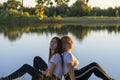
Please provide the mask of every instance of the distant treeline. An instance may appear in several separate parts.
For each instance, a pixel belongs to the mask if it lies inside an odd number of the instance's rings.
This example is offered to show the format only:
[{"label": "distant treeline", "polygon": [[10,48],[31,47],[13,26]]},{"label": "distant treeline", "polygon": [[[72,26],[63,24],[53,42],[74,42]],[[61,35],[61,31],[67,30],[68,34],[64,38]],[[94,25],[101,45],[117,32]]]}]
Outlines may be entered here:
[{"label": "distant treeline", "polygon": [[[24,14],[28,16],[29,14],[32,15],[39,15],[41,18],[41,16],[52,17],[56,16],[67,17],[74,17],[89,16],[111,16],[109,17],[113,16],[112,17],[114,16],[119,17],[120,15],[120,5],[119,7],[115,7],[115,8],[110,7],[107,9],[102,9],[99,7],[94,7],[88,6],[87,2],[84,0],[78,0],[70,6],[69,7],[67,3],[63,3],[60,5],[58,5],[54,6],[52,2],[49,6],[45,5],[45,3],[41,2],[43,3],[38,3],[38,5],[37,6],[32,8],[28,7],[24,7],[20,1],[12,0],[8,0],[8,1],[2,4],[0,2],[0,14],[2,17],[4,13],[8,13],[7,12],[3,12],[7,10],[12,11],[12,13],[15,12],[13,13],[18,14],[21,12],[16,12],[19,11],[25,12],[26,13],[22,13],[20,14]],[[38,14],[35,13],[39,12],[38,13]],[[39,1],[41,0],[37,0]],[[16,11],[14,10],[18,10]]]},{"label": "distant treeline", "polygon": [[[113,16],[119,17],[120,15],[120,7],[116,7],[114,8],[110,7],[106,9],[102,9],[98,7],[96,7],[90,8],[90,6],[88,10],[83,10],[79,8],[76,7],[76,8],[72,6],[69,7],[68,5],[64,4],[63,5],[56,7],[52,6],[54,7],[46,7],[45,9],[45,13],[44,11],[45,15],[47,15],[49,17],[57,16],[68,17],[74,17],[89,16],[104,16],[115,17]],[[26,11],[30,13],[32,15],[36,14],[35,13],[35,8],[24,8],[24,11]]]},{"label": "distant treeline", "polygon": [[[118,16],[116,17],[120,16],[120,7],[116,7],[114,8],[110,7],[106,9],[102,9],[98,7],[94,7],[90,9],[92,10],[88,11],[82,11],[79,9],[77,10],[76,8],[76,10],[72,7],[70,7],[65,4],[57,7],[52,6],[54,7],[46,7],[45,12],[44,11],[45,15],[47,15],[49,17],[55,16],[59,16],[57,15],[64,17],[71,17],[86,16],[113,16],[111,17],[116,16]],[[24,9],[22,9],[26,12],[29,12],[30,15],[35,15],[35,8],[30,7],[32,8],[28,7],[24,7]],[[0,10],[1,12],[2,10],[3,9]]]}]

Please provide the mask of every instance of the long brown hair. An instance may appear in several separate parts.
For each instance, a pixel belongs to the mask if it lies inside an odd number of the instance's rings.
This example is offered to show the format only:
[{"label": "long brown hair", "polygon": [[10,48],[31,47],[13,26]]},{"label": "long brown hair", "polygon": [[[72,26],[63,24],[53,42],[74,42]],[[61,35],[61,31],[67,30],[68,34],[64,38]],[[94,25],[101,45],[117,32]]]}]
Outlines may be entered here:
[{"label": "long brown hair", "polygon": [[[53,37],[51,41],[54,39],[58,40],[57,41],[57,47],[54,53],[53,54],[56,54],[57,53],[61,55],[62,51],[62,43],[60,38],[58,37]],[[49,56],[48,60],[51,60],[49,59],[53,56],[51,53],[51,49],[49,47]]]}]

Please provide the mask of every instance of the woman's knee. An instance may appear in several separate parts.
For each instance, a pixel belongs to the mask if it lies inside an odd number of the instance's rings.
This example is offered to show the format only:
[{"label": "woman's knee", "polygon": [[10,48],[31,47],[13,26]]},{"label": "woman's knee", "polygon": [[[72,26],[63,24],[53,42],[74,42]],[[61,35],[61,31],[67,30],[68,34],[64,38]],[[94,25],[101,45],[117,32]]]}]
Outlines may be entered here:
[{"label": "woman's knee", "polygon": [[92,62],[91,65],[94,66],[98,66],[100,65],[96,62]]},{"label": "woman's knee", "polygon": [[30,65],[26,64],[24,64],[23,67],[26,68],[30,67]]},{"label": "woman's knee", "polygon": [[39,60],[40,59],[42,58],[38,56],[35,56],[34,59],[35,62]]}]

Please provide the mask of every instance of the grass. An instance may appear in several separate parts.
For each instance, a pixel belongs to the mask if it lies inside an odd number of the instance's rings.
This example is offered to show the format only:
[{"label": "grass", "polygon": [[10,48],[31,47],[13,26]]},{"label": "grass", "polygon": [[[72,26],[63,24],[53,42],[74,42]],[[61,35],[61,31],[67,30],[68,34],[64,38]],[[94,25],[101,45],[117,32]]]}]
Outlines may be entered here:
[{"label": "grass", "polygon": [[83,17],[69,17],[59,18],[59,16],[57,20],[57,18],[48,18],[41,20],[37,19],[36,17],[24,18],[19,19],[15,20],[17,19],[13,20],[15,19],[11,20],[9,20],[5,19],[7,20],[1,20],[0,18],[0,24],[4,24],[8,23],[13,24],[19,23],[26,24],[52,24],[56,23],[63,24],[85,24],[83,25],[90,24],[116,24],[120,25],[120,17],[114,17],[100,16],[97,17],[95,16],[90,17],[92,16],[85,16]]}]

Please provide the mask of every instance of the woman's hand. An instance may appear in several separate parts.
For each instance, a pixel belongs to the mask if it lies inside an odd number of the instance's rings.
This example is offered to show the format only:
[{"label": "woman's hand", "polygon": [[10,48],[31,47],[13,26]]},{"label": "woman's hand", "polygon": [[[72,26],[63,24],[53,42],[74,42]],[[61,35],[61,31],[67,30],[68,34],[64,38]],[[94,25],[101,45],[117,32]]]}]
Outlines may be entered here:
[{"label": "woman's hand", "polygon": [[50,69],[48,69],[44,72],[42,73],[46,76],[51,77],[56,66],[55,64],[51,62],[50,65]]},{"label": "woman's hand", "polygon": [[47,77],[51,77],[52,75],[52,74],[49,69],[46,74]]},{"label": "woman's hand", "polygon": [[46,75],[47,71],[48,70],[44,71],[41,71],[43,75]]},{"label": "woman's hand", "polygon": [[75,60],[71,62],[71,64],[73,67],[77,65],[77,61]]},{"label": "woman's hand", "polygon": [[46,69],[46,71],[41,71],[43,75],[50,77],[51,75],[50,70]]},{"label": "woman's hand", "polygon": [[73,68],[72,64],[73,65],[72,63],[68,63],[68,67],[69,75],[71,79],[72,80],[77,80],[75,78],[75,74]]}]

